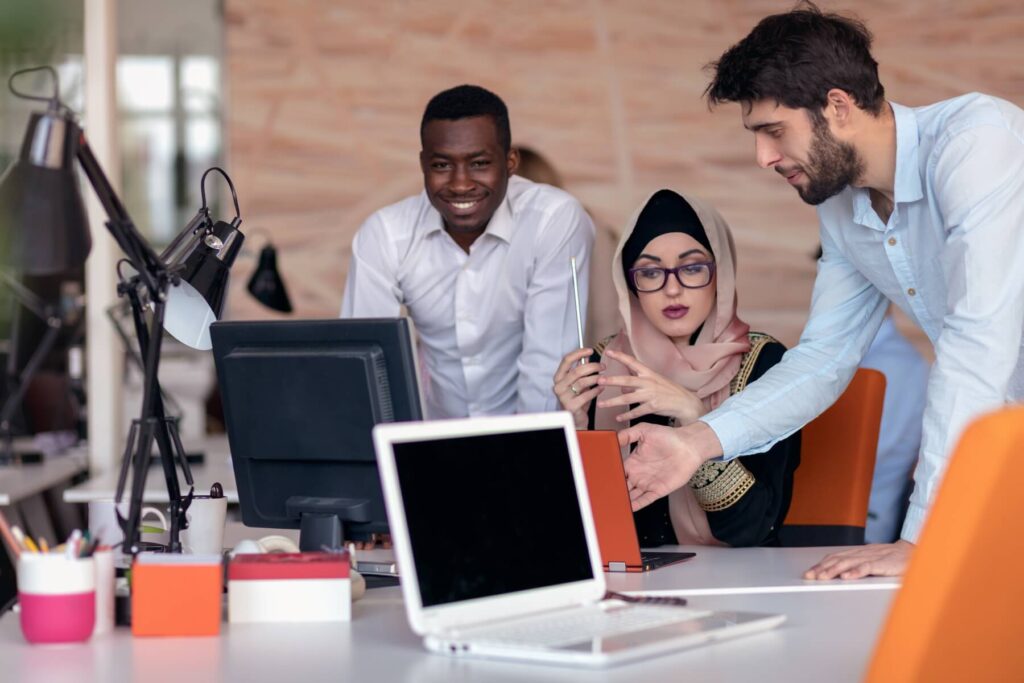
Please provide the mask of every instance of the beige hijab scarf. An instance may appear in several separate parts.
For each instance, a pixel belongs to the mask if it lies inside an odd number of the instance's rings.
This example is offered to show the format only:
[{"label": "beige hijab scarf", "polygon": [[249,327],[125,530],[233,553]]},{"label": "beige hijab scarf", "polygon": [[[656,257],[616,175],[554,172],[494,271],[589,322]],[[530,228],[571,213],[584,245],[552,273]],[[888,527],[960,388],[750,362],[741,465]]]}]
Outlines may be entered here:
[{"label": "beige hijab scarf", "polygon": [[[621,237],[613,258],[612,277],[617,295],[621,329],[607,348],[631,355],[657,373],[694,393],[704,404],[707,410],[713,410],[728,397],[730,382],[739,370],[743,355],[750,347],[747,334],[750,327],[737,317],[735,246],[729,228],[719,213],[709,205],[691,197],[683,196],[701,222],[716,263],[716,301],[694,344],[681,348],[654,326],[642,311],[637,298],[627,286],[622,261],[623,249],[635,229],[642,210],[663,190],[648,198],[635,214]],[[706,516],[687,485],[669,495],[669,511],[679,544],[718,544],[710,532]],[[620,429],[625,426],[614,419],[627,408],[596,409],[595,428],[600,429]],[[604,357],[607,376],[630,374],[628,367]],[[599,399],[609,399],[622,393],[618,387],[607,387]],[[672,231],[664,228],[662,234]]]}]

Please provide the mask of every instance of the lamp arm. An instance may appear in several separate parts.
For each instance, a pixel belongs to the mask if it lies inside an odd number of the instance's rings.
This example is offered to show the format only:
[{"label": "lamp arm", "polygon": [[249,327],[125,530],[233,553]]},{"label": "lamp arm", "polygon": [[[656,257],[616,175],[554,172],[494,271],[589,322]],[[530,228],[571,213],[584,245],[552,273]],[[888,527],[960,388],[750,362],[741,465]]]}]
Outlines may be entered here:
[{"label": "lamp arm", "polygon": [[156,253],[138,231],[99,164],[83,132],[79,128],[79,142],[77,152],[77,157],[85,173],[108,217],[107,227],[154,300],[164,294],[160,282],[168,272]]},{"label": "lamp arm", "polygon": [[6,270],[0,270],[0,281],[12,290],[15,296],[23,307],[29,310],[42,320],[49,324],[51,318],[58,317],[54,313],[53,308],[45,303],[42,299],[18,280],[10,275]]},{"label": "lamp arm", "polygon": [[[118,316],[119,305],[115,305],[107,308],[106,315],[111,322],[117,335],[123,343],[126,353],[141,374],[145,375],[145,364],[142,358],[133,345],[132,341]],[[172,416],[179,418],[183,415],[183,410],[174,398],[160,387],[161,398],[165,406],[169,406]]]},{"label": "lamp arm", "polygon": [[[182,498],[175,468],[176,462],[182,465],[187,483],[191,486],[193,481],[173,425],[166,419],[158,378],[158,371],[167,289],[177,278],[138,231],[94,155],[83,132],[78,128],[77,158],[109,219],[106,226],[136,272],[137,282],[145,287],[154,306],[151,330],[146,327],[143,305],[136,287],[129,284],[120,288],[130,301],[143,365],[143,404],[137,428],[133,427],[132,434],[137,434],[137,441],[130,435],[126,454],[134,468],[127,520],[117,513],[125,535],[125,548],[134,555],[140,548],[139,521],[153,443],[157,442],[169,497],[171,514],[168,549],[172,552],[181,552],[179,532],[187,524],[184,513],[191,501],[191,490],[188,498]],[[116,499],[120,502],[128,467],[123,466]]]},{"label": "lamp arm", "polygon": [[3,439],[3,448],[2,455],[8,459],[12,454],[12,448],[13,434],[10,423],[14,412],[21,403],[30,385],[30,381],[54,345],[63,326],[60,320],[56,318],[49,318],[46,332],[17,380],[17,384],[14,391],[7,397],[0,412],[0,435]]}]

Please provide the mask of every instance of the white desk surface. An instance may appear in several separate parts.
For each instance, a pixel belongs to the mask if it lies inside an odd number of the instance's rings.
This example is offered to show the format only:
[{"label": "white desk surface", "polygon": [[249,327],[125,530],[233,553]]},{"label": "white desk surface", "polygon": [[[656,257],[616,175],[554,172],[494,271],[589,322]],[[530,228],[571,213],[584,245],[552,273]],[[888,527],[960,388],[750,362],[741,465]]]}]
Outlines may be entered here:
[{"label": "white desk surface", "polygon": [[[201,465],[192,465],[190,468],[195,485],[196,494],[208,494],[211,485],[215,482],[220,482],[229,503],[238,503],[238,492],[230,459],[227,437],[223,436],[208,439],[198,446],[205,454],[205,462]],[[64,491],[64,501],[70,503],[86,503],[97,500],[112,499],[116,492],[120,463],[118,468],[92,477],[88,481]],[[169,499],[162,467],[157,463],[151,466],[147,477],[143,497],[145,503],[167,503]],[[180,468],[176,466],[180,488],[186,493],[188,489]],[[131,471],[126,488],[126,496],[131,482]],[[194,449],[186,444],[186,450]]]},{"label": "white desk surface", "polygon": [[76,449],[64,454],[45,458],[41,463],[9,465],[0,465],[0,506],[11,505],[42,492],[60,483],[68,480],[87,469],[87,458],[84,451]]},{"label": "white desk surface", "polygon": [[697,556],[686,561],[644,573],[605,573],[609,590],[626,593],[639,592],[654,594],[695,596],[702,595],[784,592],[808,592],[845,590],[858,591],[887,591],[900,587],[900,578],[871,578],[852,581],[809,581],[801,578],[803,572],[829,553],[843,548],[812,547],[806,548],[739,548],[684,546],[664,546],[651,550],[660,551],[681,550],[695,552]]},{"label": "white desk surface", "polygon": [[[134,638],[122,627],[82,645],[30,646],[23,641],[16,615],[9,613],[0,619],[0,656],[4,680],[60,682],[115,681],[269,681],[412,681],[530,681],[536,683],[547,681],[696,681],[859,681],[863,676],[894,590],[845,590],[696,596],[690,603],[699,608],[785,613],[788,621],[775,630],[610,669],[596,671],[484,660],[455,660],[426,652],[407,624],[399,588],[375,588],[353,606],[353,622],[341,624],[253,625],[223,625],[220,638]],[[763,554],[737,550],[704,556],[723,578],[763,571]],[[804,563],[804,550],[774,549],[768,554],[794,557],[767,562],[768,573]]]}]

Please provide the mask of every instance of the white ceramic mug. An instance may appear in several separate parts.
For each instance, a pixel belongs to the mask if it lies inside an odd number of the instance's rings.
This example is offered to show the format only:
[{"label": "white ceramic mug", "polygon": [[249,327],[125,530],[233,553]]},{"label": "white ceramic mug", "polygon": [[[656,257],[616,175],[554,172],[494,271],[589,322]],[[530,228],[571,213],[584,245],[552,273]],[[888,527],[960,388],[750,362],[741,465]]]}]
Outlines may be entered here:
[{"label": "white ceramic mug", "polygon": [[181,533],[182,551],[188,554],[221,554],[223,550],[223,542],[227,508],[227,497],[212,498],[206,496],[193,498],[186,512],[188,526]]},{"label": "white ceramic mug", "polygon": [[[99,540],[99,544],[113,547],[123,542],[123,533],[118,522],[113,499],[93,500],[88,503],[88,527],[91,537]],[[169,528],[165,514],[156,507],[148,506],[141,509],[140,522],[150,514],[159,520],[161,526],[165,531]],[[116,506],[123,516],[128,516],[130,502],[126,497]]]}]

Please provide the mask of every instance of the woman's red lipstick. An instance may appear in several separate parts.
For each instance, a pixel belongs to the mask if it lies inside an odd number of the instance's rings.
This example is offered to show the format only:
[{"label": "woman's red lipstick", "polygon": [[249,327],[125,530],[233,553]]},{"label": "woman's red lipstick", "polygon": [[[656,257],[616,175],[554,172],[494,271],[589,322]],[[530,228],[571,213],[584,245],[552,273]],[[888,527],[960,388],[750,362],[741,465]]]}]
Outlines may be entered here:
[{"label": "woman's red lipstick", "polygon": [[679,319],[685,316],[688,312],[688,307],[679,305],[672,305],[664,308],[662,312],[664,316],[670,319]]}]

